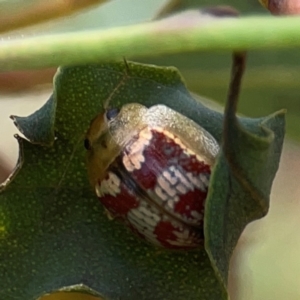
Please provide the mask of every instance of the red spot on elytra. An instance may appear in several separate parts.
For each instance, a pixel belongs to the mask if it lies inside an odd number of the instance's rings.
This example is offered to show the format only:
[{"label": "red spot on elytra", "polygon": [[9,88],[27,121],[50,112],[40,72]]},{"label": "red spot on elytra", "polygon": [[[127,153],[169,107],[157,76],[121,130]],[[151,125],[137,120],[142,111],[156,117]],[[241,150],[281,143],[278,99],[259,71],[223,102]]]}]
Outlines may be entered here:
[{"label": "red spot on elytra", "polygon": [[196,176],[202,173],[210,174],[210,166],[198,160],[195,155],[191,155],[184,153],[184,149],[180,145],[176,144],[174,140],[163,133],[153,129],[151,130],[152,136],[149,145],[146,146],[143,152],[144,158],[141,168],[132,172],[132,177],[145,189],[154,189],[157,182],[157,178],[161,175],[164,170],[171,166],[180,166],[183,171],[190,172],[195,176]]},{"label": "red spot on elytra", "polygon": [[167,241],[170,240],[174,241],[176,240],[176,236],[174,233],[175,228],[174,227],[170,222],[162,221],[160,221],[156,227],[154,232],[157,236],[157,239],[162,245],[166,247],[170,247],[170,243]]},{"label": "red spot on elytra", "polygon": [[[190,191],[185,194],[180,196],[180,200],[175,204],[174,211],[182,215],[199,225],[201,225],[203,221],[203,218],[204,202],[208,193],[206,191],[204,192],[198,189],[193,190],[195,191]],[[196,211],[197,213],[202,215],[199,218],[191,213],[192,211]]]},{"label": "red spot on elytra", "polygon": [[[178,190],[175,196],[179,197],[173,208],[167,205],[162,208],[162,213],[169,214],[169,218],[173,221],[159,221],[153,230],[152,242],[155,235],[158,243],[167,248],[174,249],[187,249],[196,247],[200,244],[204,237],[202,228],[204,204],[207,194],[207,190],[201,190],[188,179],[187,173],[191,173],[193,177],[200,180],[200,174],[204,174],[206,178],[210,173],[210,166],[203,162],[198,160],[196,155],[185,153],[185,149],[176,143],[172,137],[168,137],[164,132],[159,132],[153,129],[151,130],[152,136],[149,145],[146,145],[143,151],[144,161],[141,165],[141,169],[136,169],[132,172],[126,171],[130,177],[130,181],[126,180],[127,177],[121,178],[120,191],[115,197],[108,194],[99,199],[105,207],[114,215],[122,217],[125,222],[132,230],[147,240],[147,235],[143,232],[144,228],[140,226],[136,226],[130,222],[127,215],[130,210],[139,206],[141,201],[149,201],[148,196],[143,199],[143,190],[149,197],[148,190],[153,192],[157,184],[157,180],[163,173],[171,167],[173,167],[188,181],[191,188],[189,189],[181,182],[186,190],[186,194],[181,194]],[[131,142],[124,149],[121,157],[129,154]],[[185,221],[192,221],[198,228],[187,225]],[[174,191],[177,186],[170,186]],[[172,217],[175,211],[176,218]],[[139,195],[136,194],[139,187]],[[198,212],[192,215],[192,211]],[[175,173],[171,175],[174,179]],[[153,206],[153,203],[148,204]],[[178,227],[175,223],[178,222]]]},{"label": "red spot on elytra", "polygon": [[198,245],[199,245],[199,241],[203,238],[201,232],[197,233],[193,230],[188,229],[189,234],[183,238],[179,239],[175,232],[182,233],[182,228],[175,226],[170,222],[166,221],[161,221],[156,227],[154,233],[156,234],[157,238],[161,245],[167,248],[174,249],[184,249],[193,248]]},{"label": "red spot on elytra", "polygon": [[124,182],[121,182],[120,187],[120,193],[119,193],[115,196],[114,196],[110,194],[105,194],[103,197],[99,198],[102,204],[115,216],[122,216],[127,214],[131,209],[136,208],[139,204],[138,198],[137,197],[134,192],[125,185]]},{"label": "red spot on elytra", "polygon": [[[184,172],[188,172],[198,179],[200,174],[210,174],[210,166],[203,162],[198,160],[195,155],[185,153],[183,148],[179,145],[170,137],[161,132],[151,129],[152,137],[148,146],[146,146],[143,152],[145,162],[142,165],[140,169],[134,170],[131,174],[134,179],[144,190],[153,191],[157,183],[157,179],[163,172],[171,166],[175,166],[184,176]],[[184,219],[189,219],[199,224],[203,222],[191,214],[191,211],[195,211],[199,214],[202,214],[205,200],[207,195],[207,190],[203,191],[198,188],[190,181],[188,182],[194,186],[194,189],[188,191],[184,195],[177,191],[177,195],[181,199],[174,205],[174,211],[184,216]]]}]

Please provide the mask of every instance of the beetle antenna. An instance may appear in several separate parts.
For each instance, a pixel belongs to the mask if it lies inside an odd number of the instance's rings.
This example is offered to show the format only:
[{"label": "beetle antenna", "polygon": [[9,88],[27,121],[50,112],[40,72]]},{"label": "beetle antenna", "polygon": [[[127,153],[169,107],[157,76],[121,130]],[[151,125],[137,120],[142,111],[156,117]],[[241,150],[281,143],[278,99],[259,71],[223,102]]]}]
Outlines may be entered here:
[{"label": "beetle antenna", "polygon": [[[106,110],[108,109],[109,105],[109,104],[115,93],[118,89],[120,86],[124,84],[124,78],[123,78],[112,92],[104,102],[103,105],[103,109]],[[130,71],[129,66],[127,61],[124,56],[123,60],[125,67],[125,72],[124,76],[125,78],[130,75]]]},{"label": "beetle antenna", "polygon": [[125,73],[128,77],[130,74],[130,72],[129,65],[125,57],[123,57],[123,61],[125,66]]}]

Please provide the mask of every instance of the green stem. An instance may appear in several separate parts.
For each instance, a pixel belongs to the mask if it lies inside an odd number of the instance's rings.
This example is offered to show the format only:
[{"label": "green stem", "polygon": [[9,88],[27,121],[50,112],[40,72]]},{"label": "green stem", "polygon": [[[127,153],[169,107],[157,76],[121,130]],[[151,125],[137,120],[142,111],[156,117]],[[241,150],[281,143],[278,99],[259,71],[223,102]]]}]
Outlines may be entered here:
[{"label": "green stem", "polygon": [[239,51],[244,50],[300,47],[300,37],[299,33],[300,23],[300,18],[290,17],[246,17],[237,19],[224,19],[206,24],[184,24],[184,26],[168,26],[158,21],[156,22],[103,30],[41,36],[0,42],[0,70],[29,69],[100,62],[100,61],[127,58],[134,58],[176,53],[214,50],[221,51]]}]

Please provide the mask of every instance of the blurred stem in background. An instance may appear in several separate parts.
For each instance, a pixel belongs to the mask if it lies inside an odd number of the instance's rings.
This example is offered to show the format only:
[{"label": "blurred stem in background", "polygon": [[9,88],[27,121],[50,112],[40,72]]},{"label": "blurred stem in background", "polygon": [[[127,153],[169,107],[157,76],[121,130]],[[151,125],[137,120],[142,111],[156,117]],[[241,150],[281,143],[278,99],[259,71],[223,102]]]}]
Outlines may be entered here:
[{"label": "blurred stem in background", "polygon": [[32,0],[24,2],[25,1],[14,2],[11,4],[6,1],[0,8],[0,32],[4,32],[21,28],[39,23],[45,22],[45,21],[66,16],[72,14],[77,11],[90,6],[103,3],[109,0],[54,0],[50,1],[38,0]]},{"label": "blurred stem in background", "polygon": [[8,165],[6,161],[0,156],[0,183],[6,180],[9,175],[11,172],[11,167],[9,166]]},{"label": "blurred stem in background", "polygon": [[300,13],[300,0],[259,0],[261,4],[267,8],[272,14],[277,15],[296,15]]},{"label": "blurred stem in background", "polygon": [[6,72],[0,73],[0,93],[12,93],[25,91],[30,90],[37,88],[43,88],[43,85],[50,85],[56,72],[56,68],[47,68],[49,69],[33,70],[16,71]]}]

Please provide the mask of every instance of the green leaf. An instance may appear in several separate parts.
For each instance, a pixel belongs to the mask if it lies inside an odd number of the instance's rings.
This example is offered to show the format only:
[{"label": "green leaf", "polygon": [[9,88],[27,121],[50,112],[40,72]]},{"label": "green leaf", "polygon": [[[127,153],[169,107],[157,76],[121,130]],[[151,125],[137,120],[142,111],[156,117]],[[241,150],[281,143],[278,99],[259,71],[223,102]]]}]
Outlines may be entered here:
[{"label": "green leaf", "polygon": [[[234,161],[228,162],[223,152],[219,156],[212,175],[210,188],[206,206],[206,222],[205,235],[211,237],[206,240],[206,245],[214,266],[222,281],[226,286],[230,258],[237,241],[246,225],[252,221],[261,218],[268,212],[269,204],[269,197],[272,183],[278,167],[283,142],[284,132],[284,112],[282,111],[263,119],[254,127],[248,127],[249,132],[239,124],[236,126],[232,126],[228,138],[231,145],[230,149]],[[256,129],[261,132],[254,133]]]},{"label": "green leaf", "polygon": [[242,77],[245,68],[246,52],[233,53],[232,71],[227,102],[225,108],[222,141],[222,147],[213,172],[209,193],[206,204],[205,234],[206,238],[205,245],[213,266],[222,282],[226,287],[230,258],[239,237],[247,224],[254,220],[262,217],[267,214],[269,206],[269,196],[273,180],[278,168],[283,143],[285,123],[284,117],[285,111],[283,110],[271,116],[260,119],[258,125],[250,124],[251,120],[238,120],[236,113]]},{"label": "green leaf", "polygon": [[[83,147],[83,138],[91,119],[101,110],[103,102],[110,97],[114,104],[124,102],[143,101],[149,105],[165,100],[174,104],[181,101],[193,103],[175,70],[150,67],[129,63],[130,76],[125,72],[126,68],[124,63],[102,65],[61,69],[56,78],[54,96],[50,98],[50,102],[57,102],[57,107],[55,124],[56,140],[52,148],[34,145],[25,140],[19,138],[23,166],[15,180],[4,186],[4,190],[0,197],[1,226],[0,253],[0,280],[1,284],[0,297],[5,295],[6,299],[32,299],[44,293],[54,291],[66,286],[82,283],[110,299],[221,299],[223,292],[210,265],[207,255],[204,250],[188,253],[166,252],[146,244],[134,236],[122,225],[107,219],[99,202],[89,185],[85,168],[85,151]],[[39,132],[40,126],[36,125],[33,129]],[[29,118],[26,126],[30,126],[32,118]],[[48,102],[45,107],[56,106]],[[50,111],[45,109],[45,118]],[[35,136],[35,132],[30,133]]]},{"label": "green leaf", "polygon": [[31,115],[27,117],[10,116],[17,127],[20,131],[22,133],[33,143],[44,145],[51,145],[54,141],[54,129],[56,106],[56,101],[52,99],[53,95],[52,94],[50,98],[43,107],[35,112]]},{"label": "green leaf", "polygon": [[[121,62],[101,65],[61,68],[56,77],[54,94],[39,112],[49,119],[48,106],[57,107],[55,121],[55,141],[52,148],[34,145],[19,137],[21,156],[16,178],[3,186],[0,196],[0,298],[11,299],[34,299],[43,294],[76,284],[83,284],[109,299],[202,299],[217,300],[226,298],[224,287],[217,278],[226,283],[229,256],[241,231],[247,222],[263,214],[255,213],[258,208],[235,192],[228,198],[222,196],[229,188],[226,182],[231,182],[228,165],[221,154],[213,174],[206,214],[206,228],[208,251],[214,263],[213,268],[204,249],[191,252],[171,252],[158,249],[141,241],[119,222],[108,220],[100,204],[88,182],[85,167],[85,151],[83,147],[83,138],[91,120],[102,108],[104,103],[109,99],[112,106],[120,106],[124,103],[137,102],[150,106],[159,103],[163,103],[191,118],[209,131],[220,141],[222,136],[223,115],[211,110],[194,100],[186,89],[178,72],[173,68],[162,68],[131,63],[127,65]],[[263,135],[262,123],[272,131],[263,137],[267,140],[256,145],[256,138],[243,140],[239,128],[232,132],[232,139],[240,140],[245,160],[241,155],[241,161],[250,165],[266,157],[268,141],[273,150],[268,152],[267,183],[262,185],[266,194],[276,171],[283,138],[283,117],[279,115],[272,119],[240,119],[241,123],[249,132],[244,135]],[[32,116],[17,125],[21,128],[32,128],[31,135],[36,137],[44,121],[32,127]],[[256,147],[259,158],[252,157],[253,152],[248,152],[248,146]],[[248,176],[256,175],[259,168],[255,166]],[[225,220],[227,227],[220,220]]]}]

